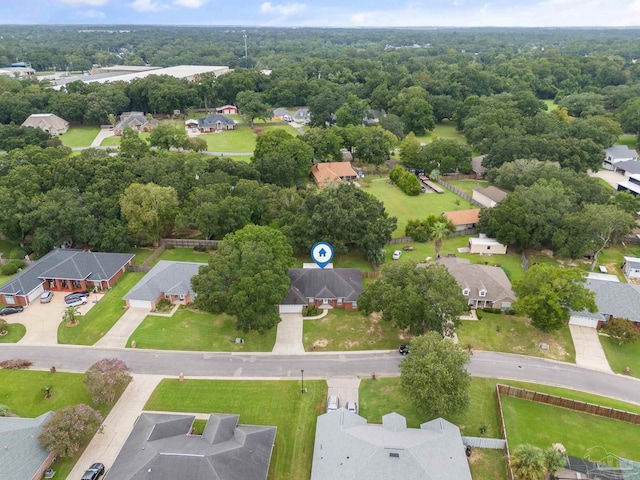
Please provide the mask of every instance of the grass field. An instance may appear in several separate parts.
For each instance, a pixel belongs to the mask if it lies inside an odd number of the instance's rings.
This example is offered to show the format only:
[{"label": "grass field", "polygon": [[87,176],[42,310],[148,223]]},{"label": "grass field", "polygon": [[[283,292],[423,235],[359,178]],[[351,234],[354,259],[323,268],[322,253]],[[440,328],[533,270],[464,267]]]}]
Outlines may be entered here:
[{"label": "grass field", "polygon": [[92,142],[100,131],[100,126],[73,126],[66,133],[58,137],[64,146],[71,147],[86,147],[90,146]]},{"label": "grass field", "polygon": [[457,131],[455,123],[447,120],[442,121],[444,122],[436,124],[436,125],[433,131],[421,136],[417,137],[419,141],[426,143],[430,143],[437,139],[453,139],[462,142],[467,142],[463,134]]},{"label": "grass field", "polygon": [[303,329],[303,343],[306,351],[312,351],[315,344],[317,351],[381,350],[396,349],[398,345],[407,341],[409,337],[397,328],[390,322],[383,321],[378,314],[366,317],[359,312],[340,309],[333,309],[323,318],[315,320],[304,320]]},{"label": "grass field", "polygon": [[637,145],[637,137],[634,135],[627,134],[619,137],[616,143],[616,145],[625,145],[631,149],[635,149]]},{"label": "grass field", "polygon": [[432,214],[439,215],[446,211],[470,209],[475,207],[469,203],[446,189],[443,194],[432,193],[415,196],[408,196],[395,185],[389,185],[387,177],[372,175],[372,180],[367,187],[363,187],[364,191],[369,192],[384,203],[385,208],[389,215],[397,217],[398,221],[397,228],[392,237],[405,237],[405,230],[408,220],[422,218]]},{"label": "grass field", "polygon": [[548,100],[542,100],[545,104],[547,107],[547,112],[552,112],[558,108],[558,105],[554,103],[554,101],[550,99],[546,99]]},{"label": "grass field", "polygon": [[64,321],[59,324],[58,331],[58,343],[63,344],[88,345],[92,345],[105,335],[123,314],[126,303],[122,298],[145,274],[139,273],[126,272],[118,281],[115,286],[106,293],[103,298],[88,311],[87,314],[80,317],[80,324],[74,327],[66,327]]},{"label": "grass field", "polygon": [[[233,317],[226,315],[217,315],[185,309],[179,309],[170,317],[149,315],[128,339],[127,346],[131,345],[131,341],[135,340],[138,348],[169,350],[207,351],[231,351],[260,352],[271,351],[275,343],[276,331],[275,327],[264,334],[252,331],[246,333],[238,330]],[[244,344],[233,343],[234,338],[244,338]]]},{"label": "grass field", "polygon": [[101,146],[119,146],[121,137],[119,136],[111,136],[113,137],[108,137],[104,139],[101,143]]},{"label": "grass field", "polygon": [[[492,314],[481,312],[482,320],[476,321],[463,321],[457,331],[460,344],[464,346],[470,345],[475,349],[528,355],[575,363],[575,351],[568,326],[566,325],[558,331],[551,333],[545,333],[532,326],[530,320],[525,318],[499,314]],[[538,347],[541,342],[549,345],[549,350],[543,350]]]},{"label": "grass field", "polygon": [[310,478],[315,432],[316,419],[318,415],[324,413],[327,391],[326,381],[305,381],[307,391],[303,396],[300,392],[300,381],[211,381],[186,379],[182,384],[175,380],[163,380],[146,404],[145,409],[151,410],[211,413],[236,413],[240,415],[239,423],[274,426],[278,427],[268,478],[272,480],[296,480]]},{"label": "grass field", "polygon": [[207,143],[207,150],[215,152],[253,152],[255,149],[255,142],[256,136],[250,127],[238,126],[233,130],[227,130],[217,133],[202,134],[198,137],[205,139]]},{"label": "grass field", "polygon": [[147,248],[139,248],[131,247],[126,250],[125,254],[126,253],[135,254],[134,261],[135,265],[139,266],[143,264],[155,251],[155,249]]},{"label": "grass field", "polygon": [[[64,407],[83,403],[91,406],[100,412],[104,419],[113,406],[107,405],[93,405],[91,397],[84,384],[84,375],[60,372],[53,374],[46,372],[19,370],[0,370],[0,403],[8,406],[14,414],[23,417],[36,417],[48,411],[53,411]],[[52,466],[56,472],[56,479],[66,479],[82,452],[79,452],[76,456],[58,461]],[[48,399],[44,398],[43,387],[51,387],[52,397]]]},{"label": "grass field", "polygon": [[[357,268],[363,271],[373,271],[373,267],[359,251],[352,251],[347,254],[335,256],[332,262],[335,268]],[[304,263],[313,263],[309,253],[305,252],[299,252],[294,254],[296,261],[293,268],[302,268]]]},{"label": "grass field", "polygon": [[450,180],[446,179],[447,183],[457,188],[471,197],[473,194],[473,188],[485,188],[490,185],[488,181],[478,180]]},{"label": "grass field", "polygon": [[26,328],[23,324],[17,323],[9,323],[7,327],[8,329],[8,334],[4,336],[0,336],[0,343],[16,343],[24,336],[26,332]]},{"label": "grass field", "polygon": [[619,345],[609,337],[599,336],[601,344],[603,348],[611,369],[616,373],[624,373],[626,367],[630,368],[629,375],[640,378],[640,341],[625,345]]},{"label": "grass field", "polygon": [[203,252],[198,252],[191,248],[168,248],[158,257],[157,261],[161,260],[176,261],[186,262],[207,263],[211,253]]},{"label": "grass field", "polygon": [[570,456],[583,457],[589,448],[598,446],[602,447],[609,453],[640,462],[640,454],[636,442],[640,435],[640,426],[544,404],[540,404],[517,398],[501,396],[509,446],[512,449],[521,444],[528,443],[546,449],[554,443],[562,443]]}]

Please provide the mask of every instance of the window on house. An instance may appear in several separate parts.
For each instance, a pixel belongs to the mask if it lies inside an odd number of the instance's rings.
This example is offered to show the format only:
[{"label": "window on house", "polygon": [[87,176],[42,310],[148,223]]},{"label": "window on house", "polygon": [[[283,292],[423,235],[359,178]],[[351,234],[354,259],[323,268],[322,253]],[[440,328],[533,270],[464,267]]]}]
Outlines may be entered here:
[{"label": "window on house", "polygon": [[185,300],[185,296],[186,295],[183,294],[179,295],[179,299],[180,301],[184,301]]},{"label": "window on house", "polygon": [[462,294],[465,296],[469,296],[470,294],[470,289],[466,288],[464,290],[463,288]]},{"label": "window on house", "polygon": [[341,305],[343,304],[343,300],[342,298],[338,298],[337,301],[337,305]]},{"label": "window on house", "polygon": [[479,295],[482,297],[485,297],[487,293],[488,292],[484,289],[482,289],[479,291]]},{"label": "window on house", "polygon": [[489,246],[486,247],[488,251],[489,250],[492,248]]}]

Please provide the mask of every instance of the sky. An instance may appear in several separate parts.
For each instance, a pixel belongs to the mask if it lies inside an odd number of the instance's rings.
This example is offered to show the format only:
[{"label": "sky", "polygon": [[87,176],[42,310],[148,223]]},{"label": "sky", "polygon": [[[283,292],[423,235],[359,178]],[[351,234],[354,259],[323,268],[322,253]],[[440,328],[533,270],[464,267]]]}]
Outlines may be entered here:
[{"label": "sky", "polygon": [[424,0],[420,1],[358,0],[240,0],[236,1],[220,0],[21,0],[0,0],[0,24],[127,24],[241,26],[268,26],[291,27],[295,26],[346,27],[487,26],[536,27],[640,26],[640,0]]}]

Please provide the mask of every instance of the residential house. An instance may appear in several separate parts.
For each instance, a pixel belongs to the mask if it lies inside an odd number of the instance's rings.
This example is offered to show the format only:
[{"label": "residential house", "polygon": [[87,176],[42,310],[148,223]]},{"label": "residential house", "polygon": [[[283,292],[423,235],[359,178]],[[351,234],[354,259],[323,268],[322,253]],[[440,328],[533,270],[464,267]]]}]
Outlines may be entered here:
[{"label": "residential house", "polygon": [[640,325],[640,286],[628,283],[620,283],[615,275],[589,274],[584,287],[594,292],[598,310],[595,314],[586,310],[580,312],[572,311],[570,317],[569,324],[595,328],[599,328],[613,318],[625,318]]},{"label": "residential house", "polygon": [[161,260],[123,297],[128,307],[143,308],[153,311],[162,299],[168,300],[172,304],[180,304],[184,305],[193,303],[196,295],[191,285],[191,278],[198,274],[200,268],[207,263],[183,262]]},{"label": "residential house", "polygon": [[148,119],[146,115],[142,112],[125,112],[120,115],[120,119],[114,127],[114,136],[121,136],[124,129],[128,127],[137,132],[141,133],[150,131],[158,125],[158,121],[152,118]]},{"label": "residential house", "polygon": [[482,155],[480,156],[472,157],[471,162],[472,170],[475,174],[477,179],[483,179],[484,175],[488,169],[483,166],[483,162],[487,155]]},{"label": "residential house", "polygon": [[86,290],[90,288],[105,289],[111,288],[133,263],[134,254],[93,252],[71,249],[55,249],[47,254],[0,287],[0,303],[7,305],[28,305],[37,300],[44,290],[61,291],[66,292],[78,290]]},{"label": "residential house", "polygon": [[357,180],[358,176],[357,172],[352,167],[350,162],[346,161],[347,162],[327,162],[314,164],[311,170],[311,173],[317,186],[321,188],[337,184],[344,181],[353,181]]},{"label": "residential house", "polygon": [[275,120],[280,120],[290,122],[293,120],[292,113],[291,115],[290,111],[285,108],[276,108],[273,112],[273,117],[271,117]]},{"label": "residential house", "polygon": [[5,417],[0,417],[0,478],[8,480],[41,480],[45,471],[51,464],[55,457],[54,453],[41,446],[37,439],[41,433],[43,424],[51,418],[52,412],[47,412],[35,418]]},{"label": "residential house", "polygon": [[54,114],[50,113],[31,114],[22,124],[23,127],[27,127],[38,128],[48,133],[53,136],[61,135],[67,132],[69,128],[69,122]]},{"label": "residential house", "polygon": [[291,281],[288,295],[279,306],[279,313],[300,313],[305,306],[344,308],[346,310],[356,310],[358,297],[363,290],[362,278],[360,270],[355,268],[343,268],[339,269],[329,268],[291,268],[288,274]]},{"label": "residential house", "polygon": [[485,207],[490,208],[494,207],[503,200],[507,197],[508,193],[494,186],[490,186],[485,188],[479,187],[473,188],[472,199],[480,204]]},{"label": "residential house", "polygon": [[382,114],[380,110],[373,109],[369,109],[366,114],[364,119],[363,120],[363,125],[368,126],[376,125],[379,124]]},{"label": "residential house", "polygon": [[623,181],[618,183],[617,188],[618,191],[627,191],[635,195],[640,195],[640,174],[628,174],[628,180]]},{"label": "residential house", "polygon": [[463,231],[475,229],[479,221],[480,209],[470,209],[468,210],[462,210],[443,212],[443,216],[447,217],[455,226],[457,231]]},{"label": "residential house", "polygon": [[185,122],[185,128],[192,130],[197,130],[198,128],[198,120],[194,119],[187,119]]},{"label": "residential house", "polygon": [[231,114],[236,114],[236,116],[239,112],[237,107],[233,105],[223,105],[225,106],[217,107],[216,109],[216,113],[224,115]]},{"label": "residential house", "polygon": [[441,418],[421,424],[419,428],[408,428],[404,417],[394,412],[383,416],[381,425],[368,423],[364,417],[339,409],[319,416],[317,420],[311,476],[311,480],[379,480],[400,479],[472,480],[471,475],[460,430],[457,426]]},{"label": "residential house", "polygon": [[198,119],[198,128],[201,133],[207,133],[216,132],[224,130],[235,130],[235,122],[230,118],[223,115],[217,114],[212,114],[202,118]]},{"label": "residential house", "polygon": [[131,480],[152,478],[156,480],[173,480],[177,479],[204,480],[214,479],[219,480],[266,480],[276,435],[276,427],[238,424],[239,414],[210,414],[202,435],[191,434],[195,416],[182,414],[160,414],[142,413],[138,419],[105,478],[109,480]]},{"label": "residential house", "polygon": [[615,145],[605,150],[605,157],[602,165],[604,169],[615,171],[617,170],[617,164],[621,162],[630,161],[638,161],[638,155],[636,151],[627,147],[626,145]]},{"label": "residential house", "polygon": [[624,263],[622,266],[622,271],[627,277],[632,278],[640,278],[640,258],[624,256]]},{"label": "residential house", "polygon": [[468,305],[474,308],[497,308],[503,310],[511,310],[516,297],[512,289],[511,283],[502,268],[481,264],[473,264],[467,259],[452,257],[441,257],[436,260],[445,266],[461,287],[461,292],[467,299]]},{"label": "residential house", "polygon": [[293,121],[297,123],[304,124],[306,124],[310,122],[310,112],[308,108],[299,108],[293,115]]},{"label": "residential house", "polygon": [[493,254],[507,254],[507,245],[502,244],[495,239],[489,238],[484,234],[480,233],[478,238],[470,237],[468,243],[469,253],[482,255]]},{"label": "residential house", "polygon": [[640,174],[640,161],[636,160],[623,160],[615,164],[615,171],[620,174],[626,177],[630,177],[632,175],[636,175]]}]

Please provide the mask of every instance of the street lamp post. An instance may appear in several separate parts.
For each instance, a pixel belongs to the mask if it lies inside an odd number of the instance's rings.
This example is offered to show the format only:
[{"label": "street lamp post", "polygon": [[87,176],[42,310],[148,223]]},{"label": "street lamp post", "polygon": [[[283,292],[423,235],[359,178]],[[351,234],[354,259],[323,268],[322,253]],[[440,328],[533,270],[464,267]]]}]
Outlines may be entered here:
[{"label": "street lamp post", "polygon": [[304,388],[304,371],[305,370],[301,369],[301,393],[303,394],[305,393]]}]

